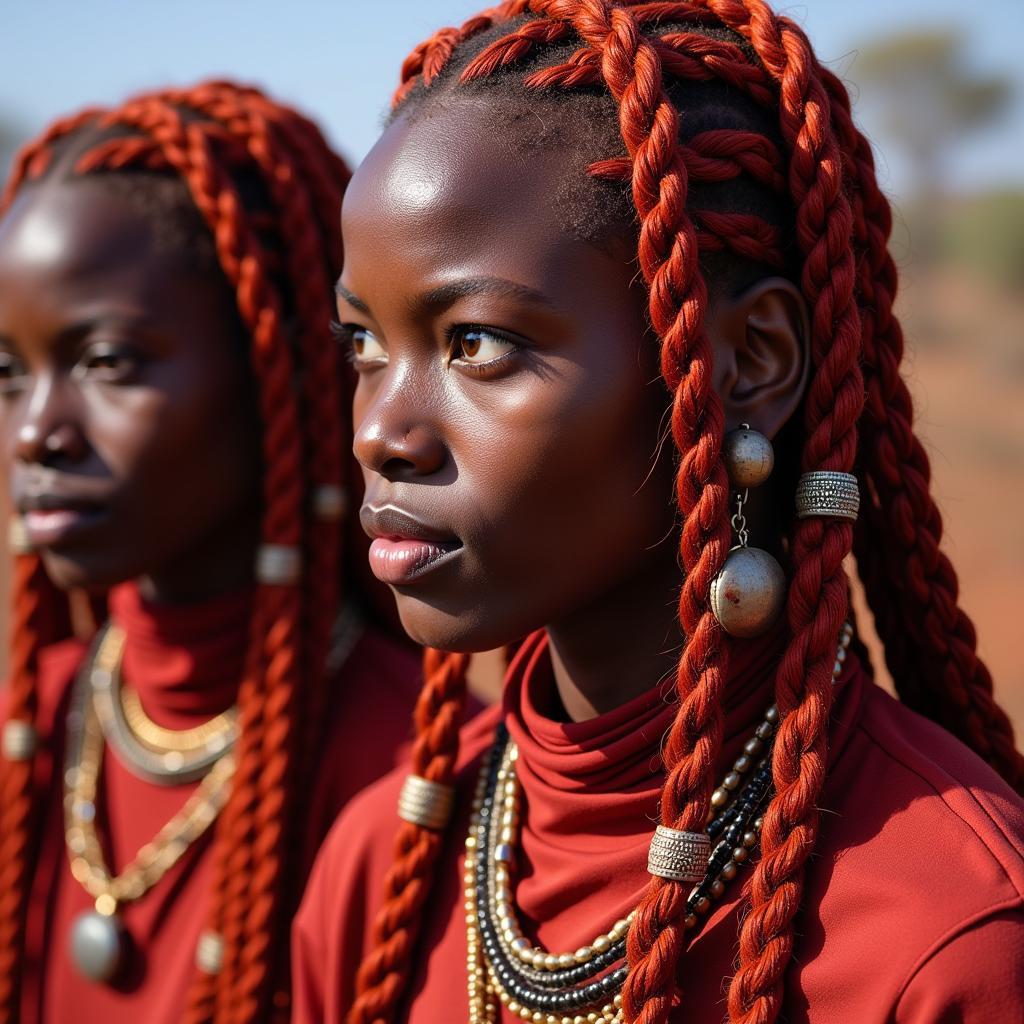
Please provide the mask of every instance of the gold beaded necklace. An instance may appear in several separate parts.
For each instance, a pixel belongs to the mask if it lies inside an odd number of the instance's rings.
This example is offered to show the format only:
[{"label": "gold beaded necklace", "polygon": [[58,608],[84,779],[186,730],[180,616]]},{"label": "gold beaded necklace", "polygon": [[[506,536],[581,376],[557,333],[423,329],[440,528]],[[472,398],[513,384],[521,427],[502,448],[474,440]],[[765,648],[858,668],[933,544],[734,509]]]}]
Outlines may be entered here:
[{"label": "gold beaded necklace", "polygon": [[121,872],[113,876],[106,864],[95,825],[96,803],[105,743],[95,699],[94,673],[109,673],[119,665],[123,645],[121,636],[108,629],[101,637],[95,651],[80,675],[69,717],[69,744],[65,780],[65,837],[71,873],[95,900],[95,909],[78,916],[71,928],[71,953],[77,967],[89,980],[108,981],[116,972],[124,957],[123,926],[116,915],[120,905],[142,897],[178,862],[192,844],[206,832],[228,799],[235,763],[230,751],[217,758],[183,806]]},{"label": "gold beaded necklace", "polygon": [[[610,972],[610,958],[621,948],[635,912],[616,922],[609,931],[571,953],[553,953],[532,945],[523,934],[516,919],[511,874],[516,834],[520,822],[519,789],[515,768],[519,750],[510,739],[501,750],[497,743],[481,766],[465,845],[464,878],[464,903],[467,934],[467,986],[469,1002],[469,1024],[497,1024],[501,1004],[520,1019],[538,1024],[621,1024],[623,1017],[620,987],[625,967]],[[683,927],[694,931],[757,846],[763,818],[751,814],[745,831],[736,828],[737,845],[724,844],[722,854],[713,856],[704,882],[692,891]],[[779,723],[779,711],[773,704],[714,794],[708,823],[729,813],[742,799],[744,777],[754,770],[770,780],[769,744]],[[567,990],[549,980],[561,976],[571,981],[575,972],[593,967],[591,986],[602,998],[565,1015],[553,1007]],[[841,672],[854,631],[848,622],[841,631],[831,678],[834,684]],[[508,980],[530,982],[533,1004],[509,989]],[[481,919],[485,914],[494,922],[489,947]],[[501,971],[489,948],[517,967]],[[493,807],[485,807],[494,770]],[[481,902],[481,878],[486,877],[486,906]],[[756,807],[767,794],[767,789],[749,800]]]}]

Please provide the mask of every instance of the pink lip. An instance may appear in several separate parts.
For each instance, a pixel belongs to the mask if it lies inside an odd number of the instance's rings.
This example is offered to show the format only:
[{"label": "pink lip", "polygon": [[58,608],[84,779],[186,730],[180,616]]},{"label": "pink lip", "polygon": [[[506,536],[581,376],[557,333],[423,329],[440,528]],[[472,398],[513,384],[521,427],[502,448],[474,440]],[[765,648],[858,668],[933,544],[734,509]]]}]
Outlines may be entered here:
[{"label": "pink lip", "polygon": [[371,570],[377,579],[386,584],[399,585],[411,582],[458,553],[463,548],[457,543],[443,543],[395,537],[378,537],[371,542],[368,556]]},{"label": "pink lip", "polygon": [[53,546],[70,537],[81,529],[91,524],[103,514],[97,509],[32,509],[23,513],[23,522],[30,541],[34,547],[44,547]]}]

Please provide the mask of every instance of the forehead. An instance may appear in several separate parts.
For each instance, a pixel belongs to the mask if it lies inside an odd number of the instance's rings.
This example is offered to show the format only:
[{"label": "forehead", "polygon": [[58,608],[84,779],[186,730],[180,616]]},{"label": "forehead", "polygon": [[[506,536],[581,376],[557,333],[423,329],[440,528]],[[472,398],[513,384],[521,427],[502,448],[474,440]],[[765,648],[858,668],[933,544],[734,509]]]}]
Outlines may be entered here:
[{"label": "forehead", "polygon": [[0,275],[15,273],[43,274],[54,279],[83,282],[104,275],[133,272],[143,262],[151,262],[156,256],[153,226],[122,197],[87,179],[51,182],[23,189],[0,222]]},{"label": "forehead", "polygon": [[493,112],[483,99],[454,97],[448,102],[435,104],[411,117],[400,115],[389,127],[356,172],[344,197],[342,221],[346,247],[346,266],[369,251],[380,256],[400,245],[403,259],[436,261],[439,256],[454,258],[466,251],[500,247],[541,257],[585,245],[567,225],[562,204],[565,178],[582,172],[565,147],[529,146],[495,122]]}]

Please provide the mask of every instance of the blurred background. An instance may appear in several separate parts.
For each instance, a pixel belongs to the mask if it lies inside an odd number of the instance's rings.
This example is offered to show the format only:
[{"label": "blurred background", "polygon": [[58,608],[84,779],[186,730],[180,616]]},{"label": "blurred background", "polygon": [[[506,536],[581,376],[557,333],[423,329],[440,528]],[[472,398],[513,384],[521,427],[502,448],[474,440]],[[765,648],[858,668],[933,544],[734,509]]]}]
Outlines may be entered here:
[{"label": "blurred background", "polygon": [[[918,406],[918,429],[932,454],[936,492],[947,523],[946,549],[960,574],[964,605],[979,627],[981,652],[993,670],[999,696],[1024,734],[1024,654],[1016,635],[1024,590],[1024,25],[1017,0],[993,0],[975,7],[955,0],[859,0],[855,5],[819,0],[783,9],[807,30],[820,57],[845,79],[854,96],[857,119],[876,146],[881,182],[898,209],[893,248],[901,270],[900,308],[910,348],[907,372]],[[132,91],[224,75],[259,84],[318,118],[339,151],[355,164],[376,138],[402,59],[416,43],[442,25],[457,23],[485,5],[478,0],[393,0],[387,3],[245,0],[180,0],[166,4],[126,4],[113,0],[6,0],[0,82],[0,179],[19,143],[43,129],[53,118],[90,104],[119,101]]]}]

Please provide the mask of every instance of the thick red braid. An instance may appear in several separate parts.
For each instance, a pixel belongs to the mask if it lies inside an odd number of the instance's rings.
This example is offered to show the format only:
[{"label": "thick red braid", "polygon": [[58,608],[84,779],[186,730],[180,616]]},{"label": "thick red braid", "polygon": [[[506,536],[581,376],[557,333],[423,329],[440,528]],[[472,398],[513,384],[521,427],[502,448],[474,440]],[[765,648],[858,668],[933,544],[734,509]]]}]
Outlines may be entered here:
[{"label": "thick red braid", "polygon": [[[358,995],[346,1019],[349,1024],[364,1024],[391,1020],[405,984],[423,906],[426,901],[433,869],[444,838],[437,831],[402,821],[394,844],[395,859],[384,880],[384,902],[375,918],[373,933],[374,949],[360,965],[357,982]],[[451,784],[458,753],[460,728],[465,704],[468,655],[444,653],[428,649],[424,657],[424,685],[415,710],[416,737],[411,760],[412,773],[433,782]]]},{"label": "thick red braid", "polygon": [[[238,310],[248,333],[262,427],[264,477],[262,543],[300,549],[305,570],[299,584],[262,583],[257,587],[244,678],[239,691],[241,734],[235,753],[237,768],[230,799],[216,826],[213,885],[208,924],[224,941],[223,967],[215,974],[197,973],[184,1018],[192,1024],[214,1020],[241,1024],[267,1017],[282,970],[276,937],[293,908],[296,886],[289,872],[297,857],[291,797],[311,762],[297,760],[299,730],[314,730],[323,714],[303,715],[306,702],[321,710],[326,699],[323,666],[340,576],[340,523],[314,515],[321,487],[340,488],[344,480],[346,443],[337,411],[346,401],[336,347],[327,332],[333,280],[341,265],[335,225],[348,172],[310,122],[252,89],[215,81],[194,89],[144,95],[110,112],[91,112],[62,122],[26,150],[6,194],[11,198],[24,182],[53,171],[55,147],[66,137],[82,132],[85,149],[62,174],[97,175],[139,169],[175,175],[182,180],[213,237],[220,264],[236,295]],[[248,210],[235,182],[236,173],[257,174],[264,184],[271,208]],[[18,962],[20,938],[0,926],[0,955]],[[0,892],[0,906],[23,897],[28,878],[12,879]],[[285,302],[298,326],[294,345],[284,326]],[[301,405],[294,385],[299,378],[306,383]],[[286,298],[278,270],[283,256]]]}]

